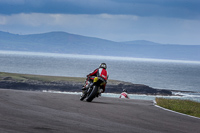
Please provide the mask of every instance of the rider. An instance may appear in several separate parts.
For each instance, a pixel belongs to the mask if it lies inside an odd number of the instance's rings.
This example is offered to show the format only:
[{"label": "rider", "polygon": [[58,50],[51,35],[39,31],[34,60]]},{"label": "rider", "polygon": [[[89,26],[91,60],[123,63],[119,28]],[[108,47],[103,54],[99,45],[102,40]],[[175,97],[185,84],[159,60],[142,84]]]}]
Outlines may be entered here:
[{"label": "rider", "polygon": [[107,82],[108,77],[107,70],[106,71],[107,67],[106,63],[101,63],[99,67],[99,68],[96,69],[91,73],[87,75],[87,79],[86,79],[84,87],[83,86],[82,90],[87,90],[89,87],[89,83],[92,82],[93,82],[94,78],[97,77],[101,79],[101,80],[105,82],[106,83],[102,86],[101,87],[101,92],[99,93],[103,93],[105,91],[105,87]]},{"label": "rider", "polygon": [[123,92],[121,93],[119,98],[125,98],[129,99],[129,97],[126,89],[123,89]]}]

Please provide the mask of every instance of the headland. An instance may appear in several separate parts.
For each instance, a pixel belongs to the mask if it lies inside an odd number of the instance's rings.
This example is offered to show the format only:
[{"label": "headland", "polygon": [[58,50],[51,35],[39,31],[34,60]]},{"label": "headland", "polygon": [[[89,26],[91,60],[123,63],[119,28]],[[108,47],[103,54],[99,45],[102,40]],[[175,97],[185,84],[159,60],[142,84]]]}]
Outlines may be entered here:
[{"label": "headland", "polygon": [[[24,74],[10,73],[0,72],[0,88],[9,89],[23,90],[40,91],[47,90],[47,91],[51,90],[55,91],[72,92],[80,92],[85,80],[85,78],[79,77],[66,77],[52,76],[36,75]],[[171,90],[159,89],[153,88],[146,85],[139,84],[135,84],[127,82],[115,80],[108,80],[108,82],[106,86],[106,93],[121,93],[123,89],[125,89],[131,94],[136,94],[157,95],[172,95],[172,91]]]}]

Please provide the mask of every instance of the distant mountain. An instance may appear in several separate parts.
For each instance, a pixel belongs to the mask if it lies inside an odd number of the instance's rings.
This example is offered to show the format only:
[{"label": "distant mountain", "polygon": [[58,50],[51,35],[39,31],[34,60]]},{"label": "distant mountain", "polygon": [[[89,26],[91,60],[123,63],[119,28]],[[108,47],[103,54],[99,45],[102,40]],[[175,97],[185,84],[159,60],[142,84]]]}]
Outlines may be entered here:
[{"label": "distant mountain", "polygon": [[22,35],[12,34],[5,32],[0,32],[0,45],[1,45],[0,49],[3,50],[9,50],[30,51],[49,52],[64,53],[85,54],[101,54],[101,52],[104,54],[110,51],[106,51],[112,47],[115,47],[116,43],[117,45],[118,43],[107,40],[99,39],[100,38],[87,37],[79,35],[71,34],[64,32],[52,32],[40,34]]},{"label": "distant mountain", "polygon": [[143,40],[134,40],[136,41],[132,41],[120,42],[126,44],[139,45],[161,45],[161,44],[149,41]]},{"label": "distant mountain", "polygon": [[173,45],[161,44],[144,40],[140,40],[125,42],[116,42],[108,40],[101,39],[99,38],[89,37],[62,32],[52,32],[40,34],[21,35],[8,33],[9,32],[4,32],[0,31],[0,50],[26,51],[39,52],[63,53],[74,54],[97,55],[116,56],[120,56],[140,58],[152,58],[161,59],[184,60],[193,60],[200,61],[200,45]]}]

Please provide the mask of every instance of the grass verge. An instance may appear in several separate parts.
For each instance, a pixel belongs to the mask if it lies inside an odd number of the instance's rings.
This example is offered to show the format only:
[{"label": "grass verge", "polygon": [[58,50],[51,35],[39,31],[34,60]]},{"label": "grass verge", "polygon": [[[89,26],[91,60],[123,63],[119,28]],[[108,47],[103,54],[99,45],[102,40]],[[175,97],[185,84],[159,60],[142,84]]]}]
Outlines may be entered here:
[{"label": "grass verge", "polygon": [[200,118],[200,103],[198,102],[193,101],[189,100],[172,99],[160,98],[156,98],[157,105],[158,105],[165,108],[178,112],[193,116],[198,117]]}]

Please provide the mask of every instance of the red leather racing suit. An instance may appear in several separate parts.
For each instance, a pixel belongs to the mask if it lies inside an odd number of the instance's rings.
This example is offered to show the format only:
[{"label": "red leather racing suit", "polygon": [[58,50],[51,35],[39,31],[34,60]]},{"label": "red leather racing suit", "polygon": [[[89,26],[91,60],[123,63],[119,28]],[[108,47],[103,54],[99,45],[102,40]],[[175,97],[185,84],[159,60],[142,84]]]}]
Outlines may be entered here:
[{"label": "red leather racing suit", "polygon": [[[93,80],[95,77],[96,75],[98,77],[105,82],[107,82],[108,77],[107,70],[103,68],[98,68],[96,69],[91,73],[87,75],[87,76],[91,77],[89,78]],[[102,94],[105,90],[106,83],[104,86],[102,86],[103,91]]]},{"label": "red leather racing suit", "polygon": [[121,93],[119,98],[125,98],[129,99],[129,97],[127,93],[125,92],[123,92]]}]

